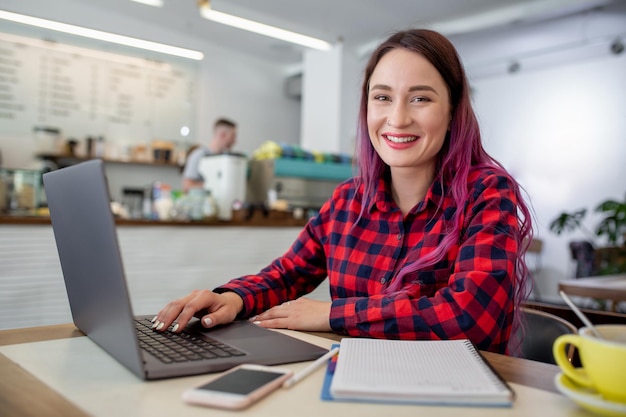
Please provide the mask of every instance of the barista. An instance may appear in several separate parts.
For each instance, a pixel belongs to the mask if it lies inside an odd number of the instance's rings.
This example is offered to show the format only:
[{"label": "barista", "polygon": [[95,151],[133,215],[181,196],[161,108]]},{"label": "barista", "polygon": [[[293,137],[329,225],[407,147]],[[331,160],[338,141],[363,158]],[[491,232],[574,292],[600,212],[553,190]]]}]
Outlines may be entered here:
[{"label": "barista", "polygon": [[183,190],[186,192],[193,188],[202,188],[205,183],[199,171],[200,160],[207,155],[229,152],[236,140],[237,130],[237,126],[235,122],[224,118],[219,118],[214,124],[213,137],[207,146],[199,146],[190,153],[187,158],[183,173]]}]

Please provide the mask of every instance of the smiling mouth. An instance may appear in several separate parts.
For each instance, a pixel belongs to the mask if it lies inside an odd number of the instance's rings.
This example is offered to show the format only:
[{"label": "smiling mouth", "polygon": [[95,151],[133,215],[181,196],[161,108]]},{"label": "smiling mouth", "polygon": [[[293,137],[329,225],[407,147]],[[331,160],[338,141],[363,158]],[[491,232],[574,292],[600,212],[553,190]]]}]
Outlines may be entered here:
[{"label": "smiling mouth", "polygon": [[412,142],[417,140],[419,138],[416,136],[400,136],[402,137],[389,135],[384,135],[385,139],[389,141],[395,143],[407,143]]}]

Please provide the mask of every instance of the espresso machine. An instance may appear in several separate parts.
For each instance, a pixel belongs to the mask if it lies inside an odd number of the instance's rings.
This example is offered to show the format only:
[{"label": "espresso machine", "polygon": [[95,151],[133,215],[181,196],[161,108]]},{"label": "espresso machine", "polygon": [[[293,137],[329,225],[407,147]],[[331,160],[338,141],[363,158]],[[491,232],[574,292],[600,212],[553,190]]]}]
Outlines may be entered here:
[{"label": "espresso machine", "polygon": [[209,192],[216,201],[218,208],[218,219],[223,220],[231,220],[233,207],[236,202],[243,203],[246,198],[246,185],[247,179],[248,161],[246,156],[242,154],[232,153],[206,155],[202,158],[199,165],[199,171],[204,180],[204,189]]}]

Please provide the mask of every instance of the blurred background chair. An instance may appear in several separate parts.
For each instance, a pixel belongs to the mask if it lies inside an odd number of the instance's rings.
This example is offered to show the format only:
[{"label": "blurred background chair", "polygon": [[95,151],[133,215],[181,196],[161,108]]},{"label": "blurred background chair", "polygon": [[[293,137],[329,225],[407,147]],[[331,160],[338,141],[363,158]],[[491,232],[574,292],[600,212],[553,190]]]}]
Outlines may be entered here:
[{"label": "blurred background chair", "polygon": [[[521,357],[532,360],[548,363],[555,364],[552,349],[553,344],[557,337],[564,334],[576,334],[578,330],[574,325],[562,318],[547,312],[525,307],[520,307],[525,314],[526,320],[525,332],[522,339],[521,352]],[[571,345],[568,351],[568,357],[571,362],[574,358],[575,348]]]},{"label": "blurred background chair", "polygon": [[572,259],[576,262],[575,278],[586,277],[596,275],[596,269],[594,263],[594,254],[595,250],[591,242],[587,241],[571,241],[569,244],[570,251]]},{"label": "blurred background chair", "polygon": [[533,238],[528,247],[525,260],[529,269],[530,279],[530,285],[532,285],[531,293],[531,297],[536,300],[541,300],[541,292],[536,280],[541,268],[541,256],[543,248],[543,241],[537,238]]}]

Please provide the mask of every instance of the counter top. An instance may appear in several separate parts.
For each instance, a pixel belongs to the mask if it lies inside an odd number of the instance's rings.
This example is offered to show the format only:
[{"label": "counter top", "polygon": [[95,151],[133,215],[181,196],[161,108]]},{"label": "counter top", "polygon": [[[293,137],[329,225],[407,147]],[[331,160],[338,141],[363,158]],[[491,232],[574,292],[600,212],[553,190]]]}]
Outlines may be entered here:
[{"label": "counter top", "polygon": [[[135,219],[116,219],[117,226],[163,226],[202,227],[211,226],[215,227],[226,226],[281,227],[303,227],[307,221],[306,219],[295,219],[290,212],[270,211],[266,216],[259,212],[255,212],[249,219],[243,214],[234,216],[233,220],[229,221],[213,220],[191,221],[184,221],[170,220],[166,221]],[[50,219],[48,216],[8,215],[0,215],[0,224],[25,225],[50,224]]]}]

